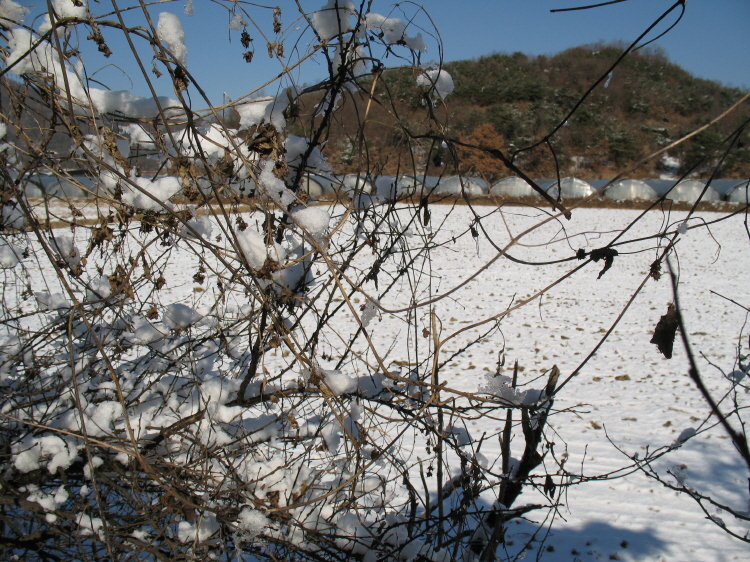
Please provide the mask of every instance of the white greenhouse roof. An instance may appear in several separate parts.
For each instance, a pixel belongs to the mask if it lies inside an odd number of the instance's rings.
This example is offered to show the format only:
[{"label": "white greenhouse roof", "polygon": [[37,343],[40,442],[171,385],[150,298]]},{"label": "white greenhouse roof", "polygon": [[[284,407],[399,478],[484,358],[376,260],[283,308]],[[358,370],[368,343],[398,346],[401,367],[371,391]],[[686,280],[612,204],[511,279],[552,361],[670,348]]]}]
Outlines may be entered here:
[{"label": "white greenhouse roof", "polygon": [[409,196],[422,193],[423,185],[421,181],[412,176],[403,175],[396,178],[395,181],[397,195],[405,195]]},{"label": "white greenhouse roof", "polygon": [[354,174],[349,174],[344,176],[341,181],[340,190],[349,197],[352,197],[359,193],[372,194],[374,190],[372,184],[368,180],[361,176]]},{"label": "white greenhouse roof", "polygon": [[562,198],[579,198],[586,197],[592,194],[596,191],[591,184],[582,179],[571,177],[567,177],[560,180],[560,186],[559,190],[557,182],[553,182],[551,186],[547,188],[548,194],[556,199],[561,191]]},{"label": "white greenhouse roof", "polygon": [[738,183],[734,186],[729,189],[726,193],[726,200],[730,202],[747,203],[748,201],[748,193],[750,190],[750,180],[745,180]]},{"label": "white greenhouse roof", "polygon": [[306,174],[301,178],[300,185],[300,191],[308,193],[311,197],[318,198],[324,195],[327,191],[323,184],[318,179]]},{"label": "white greenhouse roof", "polygon": [[454,176],[442,179],[433,192],[436,195],[460,195],[464,190],[468,196],[482,195],[487,192],[480,183],[474,179],[460,176]]},{"label": "white greenhouse roof", "polygon": [[511,176],[503,179],[493,185],[490,190],[493,193],[497,195],[508,195],[516,197],[532,196],[536,193],[530,185],[526,181],[519,177],[515,176]]},{"label": "white greenhouse roof", "polygon": [[[695,202],[703,191],[706,185],[704,182],[697,180],[683,180],[676,185],[666,196],[667,199],[678,201]],[[716,190],[709,186],[701,201],[718,201],[722,199]]]},{"label": "white greenhouse roof", "polygon": [[619,180],[606,189],[604,193],[605,196],[616,200],[631,200],[636,199],[651,200],[658,199],[658,195],[656,191],[644,181],[636,179],[631,179],[628,178]]}]

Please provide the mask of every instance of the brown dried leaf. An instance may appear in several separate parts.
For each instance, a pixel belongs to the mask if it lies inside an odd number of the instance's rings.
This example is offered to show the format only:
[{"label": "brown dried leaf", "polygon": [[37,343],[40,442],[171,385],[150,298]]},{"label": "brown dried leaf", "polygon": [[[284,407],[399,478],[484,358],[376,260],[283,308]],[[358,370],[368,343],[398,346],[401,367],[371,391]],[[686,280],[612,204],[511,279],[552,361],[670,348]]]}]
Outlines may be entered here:
[{"label": "brown dried leaf", "polygon": [[650,275],[654,280],[658,281],[661,276],[661,263],[658,259],[651,264],[650,269]]},{"label": "brown dried leaf", "polygon": [[667,359],[671,359],[673,352],[673,348],[676,332],[679,326],[679,318],[678,313],[674,304],[670,303],[667,313],[660,318],[655,328],[653,336],[650,342],[657,345],[659,350]]},{"label": "brown dried leaf", "polygon": [[618,251],[612,248],[607,247],[603,248],[599,248],[591,251],[590,256],[593,262],[597,262],[601,259],[604,259],[604,266],[597,279],[600,279],[612,266],[614,257],[618,255]]},{"label": "brown dried leaf", "polygon": [[156,304],[152,304],[146,314],[146,318],[153,320],[158,319],[159,317],[158,308],[157,310]]},{"label": "brown dried leaf", "polygon": [[128,298],[134,298],[134,292],[128,275],[122,265],[117,265],[114,273],[108,276],[108,278],[113,296],[121,294]]},{"label": "brown dried leaf", "polygon": [[241,43],[243,47],[243,48],[247,49],[252,39],[245,29],[242,33],[241,36]]}]

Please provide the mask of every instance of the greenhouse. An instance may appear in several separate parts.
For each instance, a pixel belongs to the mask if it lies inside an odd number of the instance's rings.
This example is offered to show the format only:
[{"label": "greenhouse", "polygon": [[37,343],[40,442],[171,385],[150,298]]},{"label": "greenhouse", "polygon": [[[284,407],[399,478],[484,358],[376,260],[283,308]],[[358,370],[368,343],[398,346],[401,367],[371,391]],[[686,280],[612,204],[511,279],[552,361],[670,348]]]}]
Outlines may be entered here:
[{"label": "greenhouse", "polygon": [[619,180],[607,188],[604,193],[606,197],[617,200],[632,200],[636,199],[647,200],[655,200],[659,197],[656,191],[645,182],[641,180],[628,178]]},{"label": "greenhouse", "polygon": [[[676,201],[695,202],[701,195],[706,186],[704,182],[697,180],[683,180],[676,185],[666,196],[667,199]],[[715,189],[709,186],[705,193],[701,199],[703,201],[720,201],[721,197]]]},{"label": "greenhouse", "polygon": [[726,201],[747,204],[748,202],[748,193],[750,190],[750,180],[743,180],[728,190],[725,195]]},{"label": "greenhouse", "polygon": [[578,178],[571,177],[567,177],[560,180],[560,186],[559,190],[557,182],[553,182],[551,186],[547,188],[547,193],[556,199],[561,191],[562,198],[580,198],[587,197],[596,191],[591,184]]},{"label": "greenhouse", "polygon": [[339,192],[346,195],[348,197],[353,197],[354,195],[359,193],[372,194],[374,191],[372,184],[368,180],[361,176],[354,174],[349,174],[344,176],[340,183],[336,187]]},{"label": "greenhouse", "polygon": [[327,193],[331,193],[330,181],[326,181],[321,177],[313,177],[307,173],[301,179],[299,188],[300,192],[307,193],[310,197],[317,198],[321,198]]},{"label": "greenhouse", "polygon": [[53,174],[35,174],[28,182],[26,189],[26,193],[28,197],[43,197],[48,196],[78,198],[88,197],[94,188],[94,184],[90,178],[81,172],[77,171],[67,171],[65,176]]},{"label": "greenhouse", "polygon": [[438,183],[433,193],[435,195],[461,195],[464,191],[467,196],[477,196],[487,194],[486,190],[476,179],[458,176],[445,178]]},{"label": "greenhouse", "polygon": [[423,186],[422,182],[413,176],[402,175],[400,176],[388,178],[395,184],[396,197],[408,197],[421,194]]},{"label": "greenhouse", "polygon": [[498,195],[506,195],[516,197],[534,196],[536,193],[527,182],[521,178],[516,176],[512,176],[503,179],[494,184],[491,188],[491,193]]}]

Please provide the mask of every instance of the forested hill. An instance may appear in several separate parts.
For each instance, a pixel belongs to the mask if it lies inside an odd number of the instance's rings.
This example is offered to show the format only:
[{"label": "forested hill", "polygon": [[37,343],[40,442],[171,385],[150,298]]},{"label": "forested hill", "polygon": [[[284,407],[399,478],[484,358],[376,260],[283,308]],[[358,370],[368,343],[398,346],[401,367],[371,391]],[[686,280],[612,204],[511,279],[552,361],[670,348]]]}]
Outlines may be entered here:
[{"label": "forested hill", "polygon": [[[604,82],[598,86],[552,140],[563,173],[586,178],[608,177],[615,172],[703,125],[736,102],[745,92],[693,76],[668,60],[661,51],[647,49],[627,57]],[[450,136],[503,148],[508,153],[541,140],[558,125],[592,85],[601,78],[622,53],[622,45],[592,45],[573,48],[551,57],[519,54],[494,54],[474,60],[445,63],[444,68],[452,75],[456,87],[442,108],[440,103],[434,110],[444,112]],[[390,173],[403,166],[404,136],[388,123],[388,114],[395,114],[417,133],[428,110],[412,69],[396,69],[381,74],[375,91],[382,105],[369,109],[367,130],[369,168]],[[682,173],[703,159],[750,116],[750,104],[746,104],[722,123],[710,128],[668,153],[672,163],[679,162],[679,169],[669,169],[668,161],[655,161],[636,172],[635,177],[657,177],[665,171]],[[340,126],[332,130],[327,153],[336,171],[355,171],[363,165],[357,148],[355,127],[362,110],[359,103],[343,103]],[[739,148],[730,155],[721,168],[721,178],[750,178],[750,131],[745,130],[738,143]],[[529,175],[550,176],[555,168],[550,149],[538,149],[519,158]],[[498,178],[510,174],[488,158],[468,158],[459,166],[460,171]],[[717,154],[698,167],[693,176],[705,176],[722,155]],[[449,157],[435,159],[438,164],[453,166]]]}]

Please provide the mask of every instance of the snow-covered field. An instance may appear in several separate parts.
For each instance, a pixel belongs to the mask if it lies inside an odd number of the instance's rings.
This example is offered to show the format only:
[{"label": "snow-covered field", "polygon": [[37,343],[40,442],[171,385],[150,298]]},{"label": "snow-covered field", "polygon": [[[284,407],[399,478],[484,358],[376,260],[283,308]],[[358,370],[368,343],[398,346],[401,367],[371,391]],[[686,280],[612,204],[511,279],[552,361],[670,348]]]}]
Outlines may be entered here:
[{"label": "snow-covered field", "polygon": [[[632,464],[615,446],[629,455],[672,443],[683,429],[700,425],[708,410],[687,375],[687,361],[678,339],[673,359],[667,361],[650,342],[654,327],[673,299],[667,274],[659,282],[649,279],[605,344],[559,395],[556,408],[575,408],[578,413],[562,413],[550,418],[573,463],[578,461],[584,474],[602,474]],[[619,479],[585,484],[571,489],[543,548],[543,560],[744,560],[748,555],[748,545],[730,539],[710,522],[692,501],[635,472]],[[557,364],[564,378],[576,368],[618,316],[648,272],[655,255],[654,240],[620,247],[621,254],[645,248],[644,252],[616,257],[612,268],[598,280],[601,263],[578,272],[538,300],[513,313],[501,323],[509,365],[517,358],[528,378]],[[732,387],[717,369],[708,365],[707,359],[728,373],[734,368],[738,338],[747,316],[742,309],[709,291],[747,303],[748,238],[741,215],[706,228],[689,228],[677,245],[677,259],[672,260],[679,274],[680,299],[694,352],[706,355],[698,363],[711,389],[720,394]],[[523,300],[578,265],[577,261],[531,268],[502,259],[450,299],[441,300],[436,306],[446,332],[458,330],[463,324],[498,313],[514,298]],[[688,485],[716,492],[740,510],[748,509],[747,471],[719,429],[702,433],[669,458],[668,465],[687,464]],[[581,209],[574,212],[572,221],[555,222],[532,236],[535,246],[510,250],[515,257],[541,261],[571,256],[577,249],[603,247],[637,215],[637,211]],[[481,235],[478,248],[470,237],[447,247],[433,265],[441,277],[441,289],[452,287],[495,254]],[[496,348],[483,346],[451,364],[442,377],[458,388],[474,391],[483,376],[496,368]],[[539,212],[516,209],[490,215],[481,222],[498,244],[508,239],[507,226],[514,235],[540,218]],[[652,210],[625,239],[656,232],[666,222],[678,226],[685,213],[669,216]],[[438,234],[447,238],[469,227],[468,211],[460,208]],[[724,215],[705,213],[689,222],[690,227],[713,221]]]},{"label": "snow-covered field", "polygon": [[[659,282],[650,279],[598,353],[559,395],[556,407],[577,409],[579,413],[561,413],[550,420],[566,445],[571,461],[582,463],[583,474],[602,474],[628,465],[628,459],[616,450],[615,445],[630,455],[672,443],[683,429],[696,427],[708,411],[687,375],[687,360],[677,340],[673,360],[665,360],[650,341],[654,326],[673,299],[667,274]],[[746,560],[748,546],[732,540],[710,523],[691,501],[636,473],[571,489],[544,548],[544,560]],[[596,279],[602,267],[586,268],[503,322],[508,364],[517,359],[529,377],[556,364],[564,376],[574,371],[619,314],[639,284],[645,279],[656,252],[648,251],[616,258],[612,267],[601,279]],[[677,245],[680,298],[693,349],[729,373],[733,369],[739,334],[747,317],[743,310],[709,291],[747,303],[748,238],[740,216],[710,227],[689,229]],[[462,323],[498,312],[514,297],[523,299],[577,266],[577,262],[531,268],[502,259],[452,299],[443,300],[436,306],[446,331],[460,328]],[[701,490],[718,489],[739,509],[747,509],[747,472],[720,430],[703,433],[670,458],[669,464],[687,464],[688,484]],[[576,249],[602,247],[639,214],[635,211],[581,209],[573,213],[573,220],[556,223],[533,237],[540,247],[511,250],[511,254],[529,259],[571,255]],[[474,247],[469,237],[464,245],[449,246],[435,266],[446,289],[471,272],[466,259],[486,260],[492,256],[487,243]],[[484,373],[494,370],[496,358],[488,346],[457,361],[444,377],[457,387],[473,390]],[[685,214],[669,216],[653,211],[644,218],[636,233],[655,233],[665,220],[678,225]],[[704,358],[699,364],[711,388],[720,394],[731,386]],[[539,217],[534,212],[510,211],[505,216],[514,233]],[[498,213],[482,221],[493,237],[508,238]],[[466,229],[466,224],[454,219],[445,228]],[[720,217],[706,212],[701,218],[710,222]],[[633,246],[644,248],[654,247],[653,240]],[[567,241],[558,229],[562,226],[567,230]],[[624,246],[622,254],[636,248]],[[702,222],[693,218],[691,226]]]},{"label": "snow-covered field", "polygon": [[[667,271],[658,282],[647,278],[660,240],[649,238],[621,246],[611,268],[597,280],[604,263],[590,264],[501,320],[499,331],[446,365],[439,376],[452,388],[475,392],[496,369],[499,349],[505,348],[507,370],[518,359],[523,384],[558,365],[562,381],[575,371],[617,319],[641,283],[646,282],[606,342],[558,395],[550,425],[558,434],[555,451],[568,453],[570,471],[596,476],[620,470],[617,477],[570,488],[540,551],[527,551],[526,558],[556,561],[622,560],[715,561],[747,559],[748,545],[731,539],[701,513],[696,504],[633,470],[631,456],[671,444],[685,428],[699,428],[708,410],[687,375],[687,361],[678,337],[673,360],[666,360],[650,342],[654,327],[673,299]],[[493,261],[497,254],[488,238],[502,248],[510,238],[543,219],[542,211],[517,207],[475,209],[482,217],[479,238],[465,235],[473,220],[468,207],[431,206],[434,242],[446,244],[435,251],[430,266],[434,293],[447,295],[433,304],[446,357],[485,331],[489,324],[471,328],[473,323],[495,316],[515,302],[528,299],[583,263],[575,259],[546,265],[525,265],[503,258]],[[705,212],[686,223],[671,261],[679,277],[680,298],[690,339],[708,386],[719,395],[732,387],[719,369],[731,373],[746,315],[743,309],[710,291],[747,305],[748,236],[741,215],[706,226],[725,215]],[[515,258],[531,262],[550,262],[574,256],[579,248],[589,250],[605,246],[641,213],[633,210],[578,209],[571,220],[555,220],[526,237],[508,252]],[[701,432],[658,466],[664,474],[673,465],[686,464],[687,484],[714,494],[739,510],[748,510],[747,472],[719,427]],[[370,325],[373,342],[384,354],[385,364],[405,364],[409,359],[404,325],[385,311]],[[173,298],[199,309],[201,296],[176,253],[166,275]],[[621,241],[650,236],[664,228],[675,232],[685,215],[650,211]],[[386,310],[410,301],[406,286],[381,302]],[[507,538],[522,543],[538,526],[520,522]],[[357,327],[354,317],[337,317],[332,327],[345,335]],[[474,422],[471,433],[497,432],[497,422]],[[491,460],[499,455],[499,444],[481,450]],[[431,326],[427,307],[417,314],[426,327]],[[274,353],[270,353],[265,366],[272,369]]]}]

